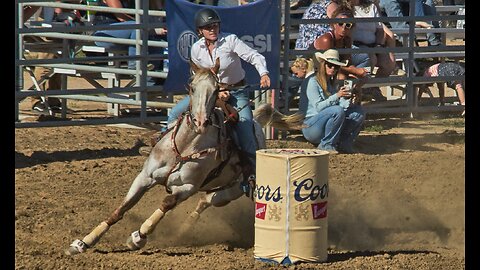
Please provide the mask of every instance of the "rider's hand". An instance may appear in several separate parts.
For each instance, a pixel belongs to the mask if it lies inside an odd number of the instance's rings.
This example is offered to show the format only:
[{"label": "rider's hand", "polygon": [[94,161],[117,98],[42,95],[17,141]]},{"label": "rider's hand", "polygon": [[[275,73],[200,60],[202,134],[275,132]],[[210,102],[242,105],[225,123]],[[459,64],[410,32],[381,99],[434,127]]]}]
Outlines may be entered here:
[{"label": "rider's hand", "polygon": [[260,83],[260,87],[262,88],[266,88],[270,87],[270,79],[268,75],[269,74],[265,74],[261,76]]},{"label": "rider's hand", "polygon": [[230,96],[230,92],[228,91],[220,91],[218,94],[218,99],[222,101],[228,101],[228,100]]}]

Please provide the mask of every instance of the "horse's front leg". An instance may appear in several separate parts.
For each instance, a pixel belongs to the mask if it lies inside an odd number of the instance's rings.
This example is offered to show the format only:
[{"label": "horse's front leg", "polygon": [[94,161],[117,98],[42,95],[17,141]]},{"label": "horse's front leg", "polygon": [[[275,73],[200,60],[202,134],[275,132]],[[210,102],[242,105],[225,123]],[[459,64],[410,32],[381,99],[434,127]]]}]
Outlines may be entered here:
[{"label": "horse's front leg", "polygon": [[139,230],[135,231],[128,237],[127,242],[127,246],[132,250],[136,250],[140,249],[144,247],[147,241],[147,235],[152,233],[157,225],[167,212],[173,209],[180,203],[198,191],[198,188],[191,184],[185,184],[177,186],[172,186],[171,188],[172,194],[165,197],[161,205],[141,226]]},{"label": "horse's front leg", "polygon": [[102,222],[81,240],[75,240],[65,252],[68,255],[74,255],[83,252],[88,248],[96,244],[99,240],[108,230],[111,226],[123,218],[123,215],[137,203],[145,193],[158,182],[148,176],[145,170],[142,170],[133,182],[126,196],[120,206],[112,212],[109,218]]}]

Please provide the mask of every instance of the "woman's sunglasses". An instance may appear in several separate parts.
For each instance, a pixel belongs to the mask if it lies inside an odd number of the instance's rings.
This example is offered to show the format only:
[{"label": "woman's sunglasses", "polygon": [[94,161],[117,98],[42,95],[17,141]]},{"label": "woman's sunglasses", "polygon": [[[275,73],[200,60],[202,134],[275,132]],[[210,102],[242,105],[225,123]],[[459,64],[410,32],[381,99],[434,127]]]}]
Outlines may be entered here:
[{"label": "woman's sunglasses", "polygon": [[331,63],[329,62],[325,62],[325,64],[328,68],[332,68],[337,69],[339,68],[339,66]]},{"label": "woman's sunglasses", "polygon": [[340,27],[344,27],[344,25],[346,29],[350,29],[352,28],[354,24],[352,23],[337,23]]}]

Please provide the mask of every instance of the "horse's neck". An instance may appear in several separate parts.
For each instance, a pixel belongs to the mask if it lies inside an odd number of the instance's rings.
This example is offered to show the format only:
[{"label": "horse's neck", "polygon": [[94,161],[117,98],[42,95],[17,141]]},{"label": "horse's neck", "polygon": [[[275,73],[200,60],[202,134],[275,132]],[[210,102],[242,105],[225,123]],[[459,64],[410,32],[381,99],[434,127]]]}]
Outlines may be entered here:
[{"label": "horse's neck", "polygon": [[208,127],[206,132],[202,134],[196,133],[192,127],[193,124],[190,119],[190,124],[187,124],[187,119],[183,119],[182,123],[176,123],[180,125],[175,136],[175,142],[177,146],[178,151],[183,154],[189,154],[194,153],[197,151],[212,147],[215,147],[218,143],[218,131],[216,127],[210,126]]}]

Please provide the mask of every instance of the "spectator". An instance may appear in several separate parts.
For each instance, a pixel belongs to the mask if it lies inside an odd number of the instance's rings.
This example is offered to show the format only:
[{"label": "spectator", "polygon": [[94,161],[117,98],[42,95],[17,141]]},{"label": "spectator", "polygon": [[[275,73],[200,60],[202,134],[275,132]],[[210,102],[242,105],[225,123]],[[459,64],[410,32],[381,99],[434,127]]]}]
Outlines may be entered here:
[{"label": "spectator", "polygon": [[[309,49],[316,38],[321,35],[330,30],[330,25],[327,23],[323,23],[319,24],[299,24],[299,36],[296,41],[295,48],[297,50],[305,50]],[[338,7],[337,0],[313,0],[309,7],[305,11],[301,19],[318,19],[331,18],[332,12]]]},{"label": "spectator", "polygon": [[[329,31],[315,39],[312,45],[315,49],[323,51],[330,49],[349,48],[359,48],[353,44],[351,36],[351,31],[355,24],[350,22],[343,22],[339,23],[331,23],[332,30]],[[342,54],[341,59],[351,65],[342,66],[339,72],[340,79],[344,79],[350,75],[352,75],[358,78],[362,78],[367,75],[367,71],[365,68],[370,66],[370,60],[367,53],[355,54],[351,54]],[[332,18],[353,18],[353,12],[347,5],[341,5],[332,13]]]},{"label": "spectator", "polygon": [[293,75],[298,78],[303,79],[305,78],[314,72],[313,60],[300,57],[293,62],[291,69]]},{"label": "spectator", "polygon": [[349,101],[357,95],[349,91],[342,85],[340,88],[337,73],[341,67],[346,67],[347,61],[341,61],[337,50],[333,49],[328,49],[323,53],[319,52],[315,53],[316,73],[308,77],[305,89],[302,88],[302,93],[300,99],[300,111],[304,113],[306,117],[304,123],[307,127],[301,130],[304,136],[311,143],[318,144],[318,148],[333,153],[339,152],[346,153],[354,153],[353,145],[354,141],[359,134],[365,118],[365,114],[361,106]]},{"label": "spectator", "polygon": [[[303,83],[307,77],[314,73],[314,64],[312,59],[308,59],[301,57],[299,57],[292,63],[291,70],[293,76],[290,78],[289,87],[289,92],[290,96],[289,100],[290,102],[299,100],[300,87]],[[292,106],[296,106],[293,103]]]},{"label": "spectator", "polygon": [[[112,25],[129,25],[136,24],[134,17],[128,14],[105,12],[97,12],[93,22],[94,25],[103,25],[107,24]],[[136,40],[136,29],[123,29],[121,30],[101,30],[97,31],[93,34],[94,36],[119,38]],[[126,45],[107,42],[95,41],[96,45],[110,49],[114,48],[123,49],[127,49],[129,56],[136,56],[136,45]],[[123,0],[105,0],[105,2],[101,1],[99,2],[100,6],[106,6],[114,8],[135,8],[135,1]],[[150,30],[148,39],[158,41],[167,41],[167,28],[158,28]],[[149,62],[149,70],[158,70],[163,69],[163,61],[159,60],[154,60]],[[150,1],[150,9],[164,9],[164,1],[157,0],[155,1]],[[160,47],[148,47],[148,54],[162,54],[164,49]],[[151,77],[147,77],[147,85],[150,86],[161,83],[164,80],[157,80]],[[136,60],[128,60],[128,68],[135,69]],[[151,22],[157,22],[163,19],[163,18],[151,16],[150,18]]]},{"label": "spectator", "polygon": [[[34,69],[34,75],[36,80],[47,79],[39,85],[41,91],[50,90],[61,90],[61,79],[59,74],[51,74],[51,69],[40,66],[36,66]],[[50,109],[54,112],[61,111],[61,103],[60,99],[52,97],[48,97],[43,100],[39,97],[32,97],[31,104],[32,111],[42,114],[48,114]],[[25,51],[24,54],[25,59],[52,59],[57,57],[56,53],[46,52]],[[24,12],[23,23],[27,22],[38,10],[40,6],[24,6]],[[35,37],[25,36],[25,41],[34,43],[38,41]],[[50,41],[59,42],[59,39],[50,39],[42,37],[40,41]],[[63,12],[60,8],[55,8],[55,17],[56,17]]]},{"label": "spectator", "polygon": [[301,7],[303,7],[311,5],[312,1],[313,0],[295,0],[290,2],[290,8],[291,10],[295,10]]},{"label": "spectator", "polygon": [[[381,9],[385,12],[388,17],[400,17],[407,16],[409,9],[409,4],[410,0],[380,0],[379,5]],[[415,16],[436,15],[436,9],[433,0],[415,0]],[[441,45],[440,33],[428,33],[427,36],[429,46],[436,46]],[[429,28],[434,27],[438,29],[439,25],[438,21],[428,22],[421,21],[417,21],[416,26],[420,27]],[[403,21],[392,21],[390,23],[391,27],[396,28],[408,28],[407,22]]]},{"label": "spectator", "polygon": [[[359,22],[361,23],[356,23],[355,28],[352,29],[351,34],[353,40],[353,44],[361,48],[364,47],[386,47],[387,45],[386,40],[388,37],[384,30],[384,24],[381,22]],[[378,65],[378,69],[376,73],[376,77],[387,77],[393,72],[396,66],[396,62],[393,53],[370,53],[369,55],[371,63],[371,71],[373,74],[374,67]],[[350,0],[350,3],[353,5],[354,13],[355,18],[377,18],[381,16],[376,5],[374,4],[372,0]]]},{"label": "spectator", "polygon": [[[265,57],[250,47],[246,44],[234,34],[220,32],[220,28],[221,20],[216,11],[212,9],[206,8],[198,11],[195,16],[195,26],[198,32],[200,38],[191,46],[191,60],[198,66],[205,68],[210,68],[214,67],[216,60],[220,59],[220,68],[217,75],[219,79],[221,89],[227,89],[230,87],[239,87],[245,85],[245,72],[241,65],[242,59],[255,67],[260,77],[260,87],[265,88],[270,87],[270,82]],[[239,112],[239,122],[232,126],[236,135],[235,142],[240,149],[243,156],[244,178],[243,186],[248,186],[249,180],[254,179],[256,164],[256,156],[257,145],[253,127],[253,116],[252,111],[249,105],[249,86],[235,91],[221,91],[218,95],[218,99],[226,102],[235,108],[242,108]],[[190,99],[186,97],[178,103],[171,111],[168,117],[168,122],[171,123],[178,118],[179,115],[187,110]],[[216,58],[211,58],[213,54]]]},{"label": "spectator", "polygon": [[[444,62],[432,65],[425,70],[423,76],[427,77],[450,76],[465,76],[465,69],[460,65],[456,63],[450,62]],[[465,106],[465,100],[464,81],[448,81],[447,86],[456,90],[459,99],[460,105]],[[441,106],[445,105],[445,91],[443,82],[436,83],[439,92],[439,98]],[[427,91],[429,86],[434,85],[432,84],[419,85],[419,90],[418,97],[420,98],[423,92]],[[462,116],[465,116],[465,111],[463,111]]]}]

